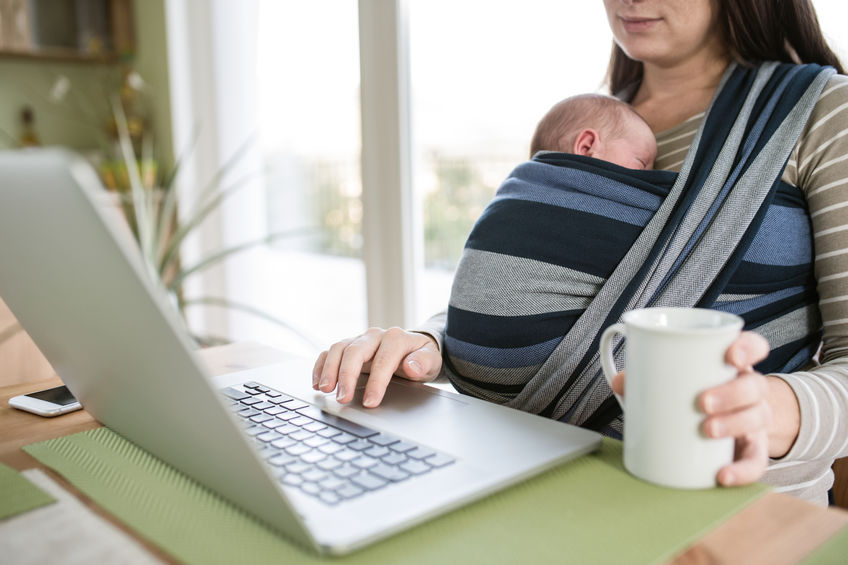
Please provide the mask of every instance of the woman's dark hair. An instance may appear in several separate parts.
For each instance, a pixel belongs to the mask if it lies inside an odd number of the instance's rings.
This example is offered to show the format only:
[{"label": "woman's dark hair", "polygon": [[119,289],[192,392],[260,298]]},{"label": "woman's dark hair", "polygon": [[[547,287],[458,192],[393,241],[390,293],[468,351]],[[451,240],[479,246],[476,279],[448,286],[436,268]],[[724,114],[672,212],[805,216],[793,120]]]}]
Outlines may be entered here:
[{"label": "woman's dark hair", "polygon": [[[833,67],[841,74],[845,74],[840,61],[824,39],[815,11],[810,0],[718,0],[720,33],[734,60],[742,64],[750,65],[765,61],[816,63]],[[640,81],[643,73],[643,64],[629,58],[618,45],[614,43],[607,76],[610,92],[616,93]]]}]

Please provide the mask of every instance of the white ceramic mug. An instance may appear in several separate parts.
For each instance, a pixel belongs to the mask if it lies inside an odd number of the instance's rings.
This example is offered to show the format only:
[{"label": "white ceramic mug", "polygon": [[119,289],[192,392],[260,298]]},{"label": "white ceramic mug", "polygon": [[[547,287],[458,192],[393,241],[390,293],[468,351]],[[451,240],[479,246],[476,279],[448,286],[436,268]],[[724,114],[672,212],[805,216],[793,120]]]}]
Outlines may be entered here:
[{"label": "white ceramic mug", "polygon": [[607,327],[600,340],[600,360],[608,382],[617,373],[612,348],[614,336],[621,333],[626,339],[626,398],[617,397],[624,413],[624,466],[632,475],[647,481],[669,487],[696,489],[715,486],[718,471],[733,460],[734,438],[708,438],[700,431],[705,415],[697,408],[697,397],[703,391],[735,378],[736,370],[725,362],[726,349],[741,332],[743,320],[735,315],[706,309],[686,308],[647,308],[627,312],[622,317],[623,322]]}]

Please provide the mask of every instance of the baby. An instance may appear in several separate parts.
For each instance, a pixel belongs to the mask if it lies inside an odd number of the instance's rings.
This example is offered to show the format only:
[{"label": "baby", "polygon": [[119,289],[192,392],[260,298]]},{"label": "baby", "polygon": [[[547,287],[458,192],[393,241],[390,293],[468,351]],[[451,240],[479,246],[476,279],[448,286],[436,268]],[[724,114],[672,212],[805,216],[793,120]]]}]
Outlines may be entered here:
[{"label": "baby", "polygon": [[651,169],[657,154],[656,140],[648,124],[627,104],[613,97],[594,94],[585,94],[567,98],[554,105],[538,124],[531,142],[530,158],[539,151],[555,151],[587,156],[607,161],[631,169]]}]

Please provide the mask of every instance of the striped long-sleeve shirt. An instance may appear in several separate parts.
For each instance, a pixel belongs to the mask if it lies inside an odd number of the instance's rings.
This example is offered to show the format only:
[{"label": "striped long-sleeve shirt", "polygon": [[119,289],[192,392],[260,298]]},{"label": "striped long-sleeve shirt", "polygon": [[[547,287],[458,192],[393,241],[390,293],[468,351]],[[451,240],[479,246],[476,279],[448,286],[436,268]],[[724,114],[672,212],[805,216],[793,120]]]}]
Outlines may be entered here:
[{"label": "striped long-sleeve shirt", "polygon": [[[800,188],[806,195],[814,233],[815,259],[814,267],[824,328],[823,344],[818,363],[811,362],[804,372],[777,375],[790,385],[798,398],[801,409],[801,430],[791,450],[781,459],[772,461],[763,480],[779,490],[823,505],[833,481],[831,466],[834,459],[848,455],[848,77],[835,74],[826,85],[794,150],[782,179]],[[706,113],[699,113],[675,127],[657,134],[658,153],[654,168],[678,171]],[[419,330],[433,336],[442,345],[446,315],[442,313],[427,321]]]}]

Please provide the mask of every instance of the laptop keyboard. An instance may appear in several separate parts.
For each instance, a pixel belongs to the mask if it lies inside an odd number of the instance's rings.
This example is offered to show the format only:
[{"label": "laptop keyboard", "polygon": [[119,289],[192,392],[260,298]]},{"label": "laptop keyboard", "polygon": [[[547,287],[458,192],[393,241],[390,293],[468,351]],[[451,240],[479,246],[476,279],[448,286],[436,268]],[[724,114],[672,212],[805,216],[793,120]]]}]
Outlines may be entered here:
[{"label": "laptop keyboard", "polygon": [[414,479],[455,462],[453,457],[418,444],[392,436],[323,411],[316,407],[255,382],[247,382],[238,387],[228,387],[220,391],[230,400],[231,408],[241,419],[249,436],[260,446],[260,454],[269,464],[278,478],[284,485],[297,488],[329,505],[335,505],[381,489],[391,484]]}]

